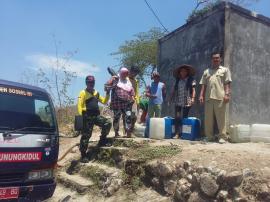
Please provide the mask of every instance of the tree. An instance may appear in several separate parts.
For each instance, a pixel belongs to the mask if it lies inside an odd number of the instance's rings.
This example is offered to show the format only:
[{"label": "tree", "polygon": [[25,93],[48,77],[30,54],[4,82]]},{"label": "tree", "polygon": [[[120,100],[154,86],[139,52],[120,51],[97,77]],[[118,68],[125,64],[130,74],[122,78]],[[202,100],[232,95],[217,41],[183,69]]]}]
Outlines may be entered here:
[{"label": "tree", "polygon": [[[213,7],[221,2],[230,2],[237,5],[245,7],[249,6],[253,3],[255,3],[259,1],[260,0],[196,0],[196,5],[195,7],[189,16],[187,20],[187,22],[188,22],[197,17],[202,15],[212,8]],[[201,8],[201,9],[198,8],[202,7]]]},{"label": "tree", "polygon": [[40,67],[37,69],[32,69],[28,68],[22,73],[21,80],[22,82],[42,87],[46,89],[50,93],[52,98],[54,102],[57,107],[62,108],[74,104],[74,100],[69,94],[69,88],[72,82],[77,76],[76,72],[72,72],[68,70],[69,62],[72,57],[78,52],[76,51],[67,51],[64,55],[60,56],[59,53],[59,47],[61,44],[61,42],[56,40],[55,36],[53,34],[53,40],[55,51],[55,57],[51,57],[51,62],[45,67]]},{"label": "tree", "polygon": [[118,49],[119,50],[111,55],[114,55],[119,56],[120,64],[124,66],[130,67],[130,66],[134,65],[140,68],[141,72],[139,75],[139,79],[143,81],[144,83],[144,76],[148,76],[156,68],[157,64],[157,55],[158,45],[157,40],[164,36],[166,34],[165,33],[162,29],[158,28],[152,28],[147,32],[142,32],[134,35],[135,39],[125,41]]},{"label": "tree", "polygon": [[69,108],[74,104],[74,98],[71,97],[69,93],[69,89],[73,81],[77,76],[76,72],[68,71],[70,65],[69,62],[73,56],[78,52],[76,51],[67,51],[64,55],[60,56],[59,52],[59,48],[62,42],[56,40],[55,36],[53,34],[53,40],[55,51],[55,57],[50,57],[51,61],[43,67],[39,67],[38,69],[34,69],[28,68],[23,72],[21,78],[21,82],[41,87],[45,88],[50,94],[56,107],[57,114],[57,118],[60,123],[66,123],[70,117],[68,115]]}]

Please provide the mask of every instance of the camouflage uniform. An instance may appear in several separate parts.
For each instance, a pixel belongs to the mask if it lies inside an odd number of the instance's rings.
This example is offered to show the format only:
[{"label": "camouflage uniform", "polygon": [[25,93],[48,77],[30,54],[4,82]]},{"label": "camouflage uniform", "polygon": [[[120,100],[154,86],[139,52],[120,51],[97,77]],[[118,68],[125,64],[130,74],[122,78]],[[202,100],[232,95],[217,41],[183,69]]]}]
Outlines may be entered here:
[{"label": "camouflage uniform", "polygon": [[100,126],[101,130],[101,135],[100,140],[98,144],[100,146],[106,145],[107,143],[107,139],[106,137],[109,133],[112,125],[109,119],[106,118],[100,115],[100,111],[99,109],[98,102],[100,102],[104,104],[109,100],[109,96],[108,92],[105,97],[100,96],[98,92],[94,89],[91,93],[86,89],[81,91],[79,96],[78,103],[78,113],[83,116],[83,129],[81,138],[80,143],[80,149],[82,157],[85,157],[88,146],[88,143],[91,136],[94,125]]},{"label": "camouflage uniform", "polygon": [[96,125],[100,127],[101,131],[101,135],[99,143],[104,143],[105,145],[107,140],[106,137],[109,133],[112,125],[109,119],[106,118],[100,115],[94,116],[89,116],[86,114],[84,114],[84,129],[82,132],[82,136],[80,142],[80,150],[82,154],[85,154],[87,150],[88,146],[89,139],[91,138],[92,132],[94,125]]}]

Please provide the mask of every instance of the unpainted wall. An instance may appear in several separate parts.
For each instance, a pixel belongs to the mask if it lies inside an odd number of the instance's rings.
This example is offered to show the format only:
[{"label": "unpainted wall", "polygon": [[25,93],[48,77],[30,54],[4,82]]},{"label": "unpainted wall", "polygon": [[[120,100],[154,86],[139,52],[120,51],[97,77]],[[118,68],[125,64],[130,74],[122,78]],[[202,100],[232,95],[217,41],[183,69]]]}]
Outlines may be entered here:
[{"label": "unpainted wall", "polygon": [[232,100],[230,106],[230,122],[234,124],[246,124],[261,123],[270,124],[270,20],[268,19],[269,22],[264,22],[254,17],[248,15],[244,15],[240,12],[230,9],[227,14],[229,19],[225,21],[228,23],[228,29],[226,29],[226,47],[230,48],[228,62],[232,72]]},{"label": "unpainted wall", "polygon": [[[199,82],[203,71],[211,65],[211,53],[215,50],[223,50],[224,38],[224,9],[216,10],[207,17],[194,22],[191,24],[187,24],[177,30],[173,33],[159,41],[159,61],[158,70],[161,74],[161,78],[166,84],[168,93],[171,90],[175,81],[174,77],[172,75],[173,70],[177,64],[189,64],[195,67],[196,71],[197,90],[196,105],[192,109],[190,113],[191,116],[196,116],[203,120],[203,106],[198,105],[199,87]],[[163,116],[174,116],[173,104],[169,105],[165,102],[162,112]]]}]

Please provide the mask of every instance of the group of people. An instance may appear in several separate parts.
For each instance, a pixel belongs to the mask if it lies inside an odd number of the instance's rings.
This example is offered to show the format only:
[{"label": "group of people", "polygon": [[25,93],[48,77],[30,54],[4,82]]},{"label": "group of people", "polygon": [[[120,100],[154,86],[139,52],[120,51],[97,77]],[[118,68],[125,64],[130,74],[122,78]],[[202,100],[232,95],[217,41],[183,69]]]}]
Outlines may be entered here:
[{"label": "group of people", "polygon": [[[131,134],[135,124],[137,117],[132,109],[134,104],[138,105],[139,101],[139,84],[137,79],[135,78],[139,72],[139,68],[132,66],[129,71],[125,66],[121,68],[118,75],[114,75],[106,84],[105,90],[107,95],[104,97],[99,94],[95,89],[95,77],[91,75],[87,76],[85,81],[86,83],[86,89],[82,90],[79,95],[78,100],[78,113],[83,116],[83,129],[81,138],[80,142],[81,162],[88,162],[87,153],[88,143],[91,136],[94,125],[100,126],[101,130],[101,136],[97,146],[104,146],[108,144],[107,134],[108,135],[112,126],[112,124],[114,129],[115,137],[119,137],[119,126],[121,115],[123,119],[124,130],[127,137],[131,137]],[[100,109],[98,103],[106,104],[109,100],[110,98],[110,107],[114,115],[113,120],[113,124],[111,123],[110,119],[100,115]]]},{"label": "group of people", "polygon": [[[160,81],[160,76],[158,72],[153,72],[151,76],[152,82],[147,86],[145,95],[141,100],[139,96],[139,84],[136,78],[140,71],[137,67],[132,67],[128,69],[124,67],[120,69],[119,74],[112,77],[106,84],[111,87],[105,89],[107,95],[103,97],[94,89],[95,79],[93,76],[86,76],[86,88],[80,92],[78,103],[78,112],[83,116],[84,124],[80,145],[80,149],[82,157],[82,162],[87,162],[86,152],[94,125],[101,127],[101,136],[98,145],[101,146],[108,144],[107,137],[112,125],[108,119],[100,115],[98,102],[105,104],[111,97],[110,107],[114,114],[113,121],[113,126],[116,138],[119,136],[119,122],[122,115],[123,120],[124,130],[127,137],[131,137],[132,132],[137,118],[134,111],[134,105],[137,111],[140,107],[143,111],[140,122],[145,122],[147,113],[149,118],[154,117],[161,117],[161,108],[164,101],[168,101],[170,103],[174,103],[175,117],[175,131],[177,139],[181,134],[181,119],[187,117],[191,107],[195,104],[196,92],[195,69],[190,65],[184,64],[176,67],[173,74],[175,79],[173,87],[169,96],[167,96],[165,83]],[[204,130],[205,128],[206,141],[216,141],[213,130],[215,119],[219,130],[218,140],[221,144],[226,141],[226,106],[230,99],[230,92],[231,74],[228,68],[221,66],[221,54],[215,51],[212,55],[212,65],[204,71],[200,81],[201,89],[199,96],[199,102],[205,106],[205,121]]]}]

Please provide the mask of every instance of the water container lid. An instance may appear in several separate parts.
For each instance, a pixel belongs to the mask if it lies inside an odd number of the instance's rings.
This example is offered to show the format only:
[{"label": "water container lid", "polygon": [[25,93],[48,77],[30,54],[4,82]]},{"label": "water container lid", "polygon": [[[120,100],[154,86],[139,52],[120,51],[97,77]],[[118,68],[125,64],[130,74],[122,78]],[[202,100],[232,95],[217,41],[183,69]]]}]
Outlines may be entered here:
[{"label": "water container lid", "polygon": [[199,119],[196,117],[188,117],[188,119]]}]

